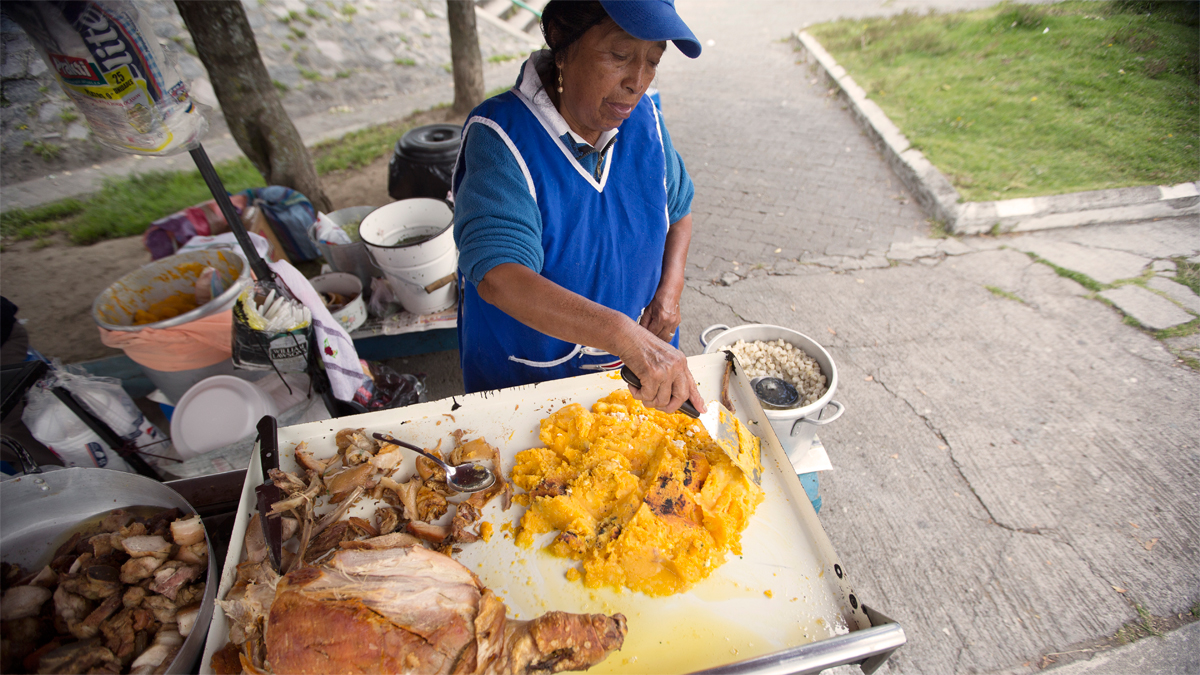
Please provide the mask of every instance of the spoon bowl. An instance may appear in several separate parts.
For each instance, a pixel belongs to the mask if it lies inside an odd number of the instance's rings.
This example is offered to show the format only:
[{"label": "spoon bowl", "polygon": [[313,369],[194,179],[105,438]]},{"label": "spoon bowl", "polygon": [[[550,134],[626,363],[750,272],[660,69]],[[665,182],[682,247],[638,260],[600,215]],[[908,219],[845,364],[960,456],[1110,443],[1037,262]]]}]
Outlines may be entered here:
[{"label": "spoon bowl", "polygon": [[468,493],[482,491],[492,486],[495,482],[495,475],[484,467],[477,463],[471,462],[453,466],[415,445],[404,442],[382,433],[373,433],[372,436],[377,440],[404,447],[418,453],[432,461],[444,470],[446,477],[447,485],[456,491]]}]

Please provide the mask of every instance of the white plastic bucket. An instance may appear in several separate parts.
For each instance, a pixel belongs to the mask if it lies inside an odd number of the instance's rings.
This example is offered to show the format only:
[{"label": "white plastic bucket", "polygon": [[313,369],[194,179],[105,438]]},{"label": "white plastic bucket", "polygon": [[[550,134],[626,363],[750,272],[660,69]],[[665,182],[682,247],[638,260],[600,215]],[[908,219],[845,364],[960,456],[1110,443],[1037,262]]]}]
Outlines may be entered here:
[{"label": "white plastic bucket", "polygon": [[379,208],[367,215],[360,224],[359,233],[377,267],[398,269],[419,265],[437,258],[454,249],[452,223],[453,213],[444,201],[424,198],[415,198],[394,202]]},{"label": "white plastic bucket", "polygon": [[446,202],[433,199],[415,198],[398,201],[379,208],[367,215],[360,225],[359,233],[374,263],[380,268],[405,309],[415,314],[427,314],[444,310],[454,305],[457,284],[449,283],[427,292],[425,288],[454,273],[457,266],[457,251],[453,240],[452,213]]},{"label": "white plastic bucket", "polygon": [[[732,328],[716,323],[700,333],[700,341],[706,353],[713,353],[731,347],[739,340],[748,342],[782,340],[800,349],[817,362],[826,380],[827,390],[816,402],[809,405],[790,409],[763,409],[785,451],[793,461],[803,456],[811,446],[818,427],[832,422],[839,418],[844,411],[844,405],[832,399],[837,387],[837,369],[831,357],[818,343],[802,333],[776,325],[752,324]],[[823,418],[822,413],[828,406],[836,410]],[[720,331],[710,340],[710,334]]]},{"label": "white plastic bucket", "polygon": [[348,332],[355,330],[367,320],[367,309],[363,299],[363,286],[358,277],[354,274],[342,272],[335,272],[318,276],[310,279],[311,286],[319,293],[337,293],[351,299],[346,304],[331,314],[342,326]]},{"label": "white plastic bucket", "polygon": [[457,249],[451,248],[436,259],[417,265],[400,268],[381,266],[389,284],[406,310],[415,314],[429,314],[447,309],[454,305],[456,298],[456,283],[452,281],[428,292],[427,287],[455,273],[457,266]]}]

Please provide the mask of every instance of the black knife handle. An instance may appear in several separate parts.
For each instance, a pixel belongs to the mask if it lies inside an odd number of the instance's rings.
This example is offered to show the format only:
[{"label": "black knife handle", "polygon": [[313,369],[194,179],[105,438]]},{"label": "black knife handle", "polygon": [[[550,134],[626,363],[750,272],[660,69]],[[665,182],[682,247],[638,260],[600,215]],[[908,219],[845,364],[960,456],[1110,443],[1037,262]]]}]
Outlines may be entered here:
[{"label": "black knife handle", "polygon": [[260,459],[263,481],[270,480],[269,469],[279,468],[278,441],[278,424],[276,418],[266,414],[259,421],[257,426],[260,448]]},{"label": "black knife handle", "polygon": [[[640,379],[631,371],[628,365],[623,365],[620,371],[620,375],[625,382],[632,386],[641,389]],[[678,410],[688,416],[694,418],[699,418],[700,413],[690,401],[685,400],[680,406]]]}]

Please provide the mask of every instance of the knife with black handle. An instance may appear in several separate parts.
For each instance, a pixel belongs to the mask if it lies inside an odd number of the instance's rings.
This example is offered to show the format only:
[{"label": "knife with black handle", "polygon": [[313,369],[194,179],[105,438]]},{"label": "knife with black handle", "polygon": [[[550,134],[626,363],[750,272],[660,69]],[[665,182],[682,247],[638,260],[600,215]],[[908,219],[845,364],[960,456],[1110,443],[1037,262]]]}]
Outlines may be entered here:
[{"label": "knife with black handle", "polygon": [[273,504],[283,499],[283,491],[273,483],[269,470],[279,468],[278,441],[278,422],[272,415],[262,416],[257,425],[260,454],[260,462],[264,482],[256,488],[257,504],[264,536],[272,566],[277,572],[281,572],[282,542],[282,515],[268,515]]}]

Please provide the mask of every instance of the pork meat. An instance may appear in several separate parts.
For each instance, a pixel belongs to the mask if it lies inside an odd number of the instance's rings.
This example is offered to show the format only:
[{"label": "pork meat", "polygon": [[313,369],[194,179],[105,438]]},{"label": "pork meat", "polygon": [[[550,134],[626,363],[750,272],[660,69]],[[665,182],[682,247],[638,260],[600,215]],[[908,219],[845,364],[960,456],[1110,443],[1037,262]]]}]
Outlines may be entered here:
[{"label": "pork meat", "polygon": [[527,622],[507,620],[504,604],[489,592],[472,572],[449,557],[416,545],[389,549],[351,549],[339,551],[323,566],[299,568],[280,580],[267,622],[265,638],[268,660],[275,672],[298,673],[358,672],[403,673],[528,673],[583,669],[601,661],[622,644],[626,631],[624,616],[582,615],[552,612]]}]

